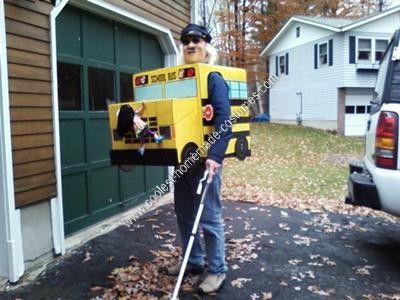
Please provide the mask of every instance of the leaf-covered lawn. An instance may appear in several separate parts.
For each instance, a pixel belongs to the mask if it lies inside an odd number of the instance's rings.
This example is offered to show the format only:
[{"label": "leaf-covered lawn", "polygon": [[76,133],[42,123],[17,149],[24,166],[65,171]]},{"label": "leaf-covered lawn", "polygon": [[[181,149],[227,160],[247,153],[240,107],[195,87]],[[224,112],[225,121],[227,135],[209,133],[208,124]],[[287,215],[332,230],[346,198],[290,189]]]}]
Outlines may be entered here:
[{"label": "leaf-covered lawn", "polygon": [[348,164],[351,160],[361,159],[364,152],[364,139],[362,138],[340,136],[327,131],[302,126],[264,123],[251,123],[251,144],[252,156],[243,161],[235,159],[228,159],[224,162],[223,175],[223,198],[227,200],[236,200],[301,209],[309,209],[315,211],[334,211],[339,212],[384,215],[365,208],[354,208],[343,203],[347,192]]}]

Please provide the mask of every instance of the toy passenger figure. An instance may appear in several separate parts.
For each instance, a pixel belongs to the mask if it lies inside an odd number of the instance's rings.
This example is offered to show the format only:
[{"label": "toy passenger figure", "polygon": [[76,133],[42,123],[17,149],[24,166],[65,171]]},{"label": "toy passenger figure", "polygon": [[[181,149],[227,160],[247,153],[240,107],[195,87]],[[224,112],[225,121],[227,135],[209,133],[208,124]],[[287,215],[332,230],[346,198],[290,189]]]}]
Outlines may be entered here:
[{"label": "toy passenger figure", "polygon": [[118,118],[117,123],[117,127],[116,131],[119,136],[123,136],[132,129],[138,139],[139,137],[141,146],[138,150],[140,155],[144,155],[145,149],[145,138],[149,136],[153,136],[156,143],[161,142],[164,138],[164,136],[160,135],[156,132],[150,130],[147,123],[141,119],[140,114],[144,107],[143,102],[141,108],[136,111],[128,104],[121,106],[120,110],[117,112]]},{"label": "toy passenger figure", "polygon": [[[207,159],[188,173],[176,180],[174,194],[174,204],[177,221],[184,249],[186,249],[199,205],[200,197],[196,193],[196,188],[206,168],[213,177],[204,201],[204,210],[200,222],[200,227],[203,231],[205,242],[205,251],[201,245],[199,232],[196,234],[186,270],[193,273],[202,273],[205,268],[205,255],[207,259],[207,275],[199,286],[199,290],[204,293],[212,293],[219,290],[226,278],[227,266],[225,258],[224,232],[222,214],[222,207],[220,199],[221,177],[222,162],[231,136],[231,128],[225,131],[221,130],[221,126],[230,118],[230,111],[229,88],[223,77],[218,72],[211,72],[208,77],[208,95],[214,110],[213,124],[216,132],[221,132],[220,138],[208,149]],[[206,28],[195,24],[189,24],[181,32],[181,63],[204,63],[213,64],[217,57],[216,50],[210,45],[211,37]],[[179,262],[166,270],[171,275],[178,276],[181,266]]]}]

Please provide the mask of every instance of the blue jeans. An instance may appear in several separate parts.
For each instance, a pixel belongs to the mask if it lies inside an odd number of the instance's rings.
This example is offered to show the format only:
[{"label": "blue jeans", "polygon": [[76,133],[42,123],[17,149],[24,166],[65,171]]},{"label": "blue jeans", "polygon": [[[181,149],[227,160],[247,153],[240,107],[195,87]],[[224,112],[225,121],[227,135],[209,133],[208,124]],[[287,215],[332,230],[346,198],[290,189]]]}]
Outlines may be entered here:
[{"label": "blue jeans", "polygon": [[[208,266],[208,273],[215,274],[225,273],[228,269],[225,260],[225,254],[224,233],[222,215],[222,208],[220,200],[221,174],[220,170],[213,178],[204,201],[204,208],[200,222],[200,226],[203,230]],[[201,195],[197,195],[196,191],[199,181],[204,175],[205,166],[204,164],[177,180],[175,184],[174,201],[175,211],[183,245],[183,251],[185,251],[191,234],[199,204]],[[195,237],[191,253],[189,259],[189,263],[200,266],[204,265],[204,251],[200,242],[199,229]],[[206,182],[203,181],[203,188]]]}]

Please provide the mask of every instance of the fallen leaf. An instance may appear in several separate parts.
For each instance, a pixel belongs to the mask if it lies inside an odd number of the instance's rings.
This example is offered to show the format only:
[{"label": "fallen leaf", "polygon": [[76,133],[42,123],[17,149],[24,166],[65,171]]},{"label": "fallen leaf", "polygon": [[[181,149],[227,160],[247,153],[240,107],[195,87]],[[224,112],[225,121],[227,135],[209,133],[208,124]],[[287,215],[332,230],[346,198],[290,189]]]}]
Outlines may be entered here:
[{"label": "fallen leaf", "polygon": [[85,257],[82,262],[83,263],[87,262],[87,261],[91,260],[91,258],[93,254],[91,252],[87,251],[86,250]]},{"label": "fallen leaf", "polygon": [[272,292],[268,292],[268,293],[263,292],[263,294],[262,292],[263,296],[262,300],[268,300],[272,299]]},{"label": "fallen leaf", "polygon": [[238,278],[236,279],[232,281],[231,280],[231,285],[234,287],[238,288],[242,288],[243,287],[243,283],[245,283],[253,280],[249,278]]}]

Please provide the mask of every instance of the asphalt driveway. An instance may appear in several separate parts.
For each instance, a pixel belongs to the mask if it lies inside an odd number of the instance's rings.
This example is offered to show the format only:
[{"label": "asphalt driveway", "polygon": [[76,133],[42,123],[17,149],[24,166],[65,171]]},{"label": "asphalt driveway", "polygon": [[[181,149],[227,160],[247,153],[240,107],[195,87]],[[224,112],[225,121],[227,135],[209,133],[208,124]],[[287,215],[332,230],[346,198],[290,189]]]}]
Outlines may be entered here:
[{"label": "asphalt driveway", "polygon": [[[200,277],[189,277],[180,299],[278,299],[400,299],[400,224],[394,224],[382,219],[333,214],[318,214],[244,203],[223,201],[228,262],[230,267],[224,287],[217,295],[206,296],[197,294],[195,286]],[[145,216],[130,228],[122,226],[105,235],[100,236],[52,263],[34,283],[28,286],[0,294],[0,299],[100,299],[104,294],[122,299],[155,299],[166,294],[173,285],[173,280],[162,273],[162,266],[173,263],[178,251],[179,239],[172,205],[168,204]]]}]

